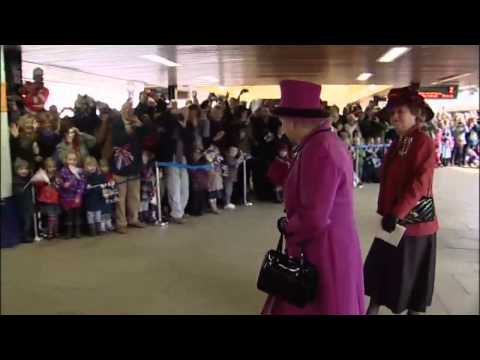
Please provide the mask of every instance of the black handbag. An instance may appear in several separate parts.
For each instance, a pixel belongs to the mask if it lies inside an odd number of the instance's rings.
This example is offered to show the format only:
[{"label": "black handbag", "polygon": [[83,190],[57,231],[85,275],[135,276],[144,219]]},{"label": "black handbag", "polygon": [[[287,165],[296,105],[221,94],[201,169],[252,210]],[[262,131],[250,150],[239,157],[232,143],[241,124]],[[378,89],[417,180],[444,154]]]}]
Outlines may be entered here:
[{"label": "black handbag", "polygon": [[422,197],[415,207],[410,211],[406,217],[399,222],[400,225],[408,225],[421,223],[433,221],[435,218],[435,210],[433,197],[429,196],[424,196],[426,197]]},{"label": "black handbag", "polygon": [[272,250],[268,251],[263,261],[260,271],[257,283],[257,288],[262,291],[282,299],[293,305],[302,308],[315,299],[317,286],[317,269],[307,261],[302,250],[300,259],[292,257],[283,252],[283,234],[280,228],[280,220],[279,222],[280,238],[276,250]]}]

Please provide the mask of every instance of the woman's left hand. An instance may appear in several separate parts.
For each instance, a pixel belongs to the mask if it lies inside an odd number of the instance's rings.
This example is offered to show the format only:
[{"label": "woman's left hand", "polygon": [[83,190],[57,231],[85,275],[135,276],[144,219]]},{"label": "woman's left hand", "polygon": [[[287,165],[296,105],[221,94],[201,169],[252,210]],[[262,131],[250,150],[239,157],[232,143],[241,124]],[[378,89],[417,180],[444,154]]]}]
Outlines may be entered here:
[{"label": "woman's left hand", "polygon": [[277,224],[278,230],[284,235],[286,235],[287,231],[288,221],[287,217],[282,217],[278,219]]},{"label": "woman's left hand", "polygon": [[392,233],[395,229],[399,219],[396,217],[392,215],[387,215],[382,218],[382,229],[389,233]]}]

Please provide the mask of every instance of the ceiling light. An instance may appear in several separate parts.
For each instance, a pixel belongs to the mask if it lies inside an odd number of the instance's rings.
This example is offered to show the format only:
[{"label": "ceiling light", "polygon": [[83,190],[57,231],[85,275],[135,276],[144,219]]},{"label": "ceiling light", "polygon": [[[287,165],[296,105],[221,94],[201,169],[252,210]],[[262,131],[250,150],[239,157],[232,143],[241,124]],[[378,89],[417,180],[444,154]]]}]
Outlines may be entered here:
[{"label": "ceiling light", "polygon": [[432,85],[434,85],[455,80],[462,78],[467,77],[471,75],[471,73],[463,73],[465,74],[461,74],[449,76],[445,78],[442,78],[436,81],[432,82]]},{"label": "ceiling light", "polygon": [[357,78],[356,80],[361,81],[365,81],[369,79],[373,74],[371,73],[361,73]]},{"label": "ceiling light", "polygon": [[377,61],[377,62],[381,62],[385,63],[392,62],[402,55],[409,51],[411,49],[408,47],[393,47],[380,57]]},{"label": "ceiling light", "polygon": [[211,76],[201,76],[203,77],[199,77],[198,79],[203,80],[210,82],[219,82],[219,79],[215,77]]},{"label": "ceiling light", "polygon": [[141,58],[149,60],[153,62],[160,63],[167,66],[172,67],[182,66],[179,64],[174,62],[160,56],[156,55],[142,55]]}]

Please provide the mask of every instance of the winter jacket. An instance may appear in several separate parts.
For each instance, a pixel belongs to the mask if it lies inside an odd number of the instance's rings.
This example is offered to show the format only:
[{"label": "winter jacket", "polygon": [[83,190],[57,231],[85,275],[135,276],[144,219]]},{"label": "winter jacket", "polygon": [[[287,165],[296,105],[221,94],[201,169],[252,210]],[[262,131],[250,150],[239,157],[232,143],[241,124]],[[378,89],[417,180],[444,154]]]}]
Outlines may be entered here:
[{"label": "winter jacket", "polygon": [[84,195],[84,199],[85,207],[87,211],[101,211],[105,206],[105,200],[103,194],[103,188],[99,185],[105,185],[107,182],[107,178],[98,171],[92,174],[86,173],[86,189]]},{"label": "winter jacket", "polygon": [[36,191],[37,201],[38,203],[49,204],[60,204],[60,197],[58,189],[56,183],[56,176],[49,178],[43,169],[38,170],[44,173],[43,179],[35,180],[38,173],[32,178],[32,182],[34,183]]},{"label": "winter jacket", "polygon": [[29,183],[29,177],[21,177],[16,174],[13,178],[13,195],[19,211],[21,216],[30,216],[33,212],[34,207],[32,187]]},{"label": "winter jacket", "polygon": [[57,176],[56,181],[59,190],[60,198],[60,202],[61,206],[65,209],[78,208],[82,208],[82,198],[85,191],[86,186],[86,182],[84,174],[82,169],[77,168],[79,177],[77,177],[68,166],[64,166],[59,172]]},{"label": "winter jacket", "polygon": [[110,161],[110,167],[114,175],[123,176],[139,176],[142,164],[142,142],[148,130],[144,126],[138,127],[134,127],[132,133],[128,134],[122,118],[116,118],[112,125],[112,142],[113,152]]},{"label": "winter jacket", "polygon": [[20,95],[22,96],[23,102],[26,108],[31,112],[35,113],[40,112],[44,110],[44,106],[47,101],[49,94],[48,88],[44,87],[38,88],[35,83],[30,82],[26,82],[24,86],[20,90]]},{"label": "winter jacket", "polygon": [[[80,132],[80,140],[79,149],[77,153],[78,159],[79,164],[82,164],[86,157],[90,155],[90,150],[95,146],[96,142],[96,138],[88,134]],[[73,144],[67,144],[64,139],[60,144],[57,145],[56,151],[56,155],[60,163],[65,164],[66,157],[69,152],[74,151]]]}]

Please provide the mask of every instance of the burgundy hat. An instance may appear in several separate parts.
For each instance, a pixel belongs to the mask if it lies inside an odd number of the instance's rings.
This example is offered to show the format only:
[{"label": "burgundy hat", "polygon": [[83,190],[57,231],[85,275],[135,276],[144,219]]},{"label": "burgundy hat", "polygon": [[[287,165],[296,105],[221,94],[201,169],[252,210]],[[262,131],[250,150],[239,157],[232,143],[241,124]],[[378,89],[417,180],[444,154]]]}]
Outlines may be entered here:
[{"label": "burgundy hat", "polygon": [[303,118],[325,118],[330,116],[330,115],[327,109],[323,104],[320,97],[321,89],[321,85],[303,81],[295,80],[284,80],[280,82],[281,96],[281,101],[278,107],[274,108],[273,113],[278,116],[296,117]]},{"label": "burgundy hat", "polygon": [[404,105],[412,105],[416,106],[421,109],[427,121],[430,121],[434,117],[434,113],[430,107],[425,101],[423,97],[419,94],[415,87],[411,86],[407,86],[409,87],[395,88],[390,90],[388,94],[388,101],[386,106],[381,110],[376,115],[387,120],[389,113],[393,108]]}]

